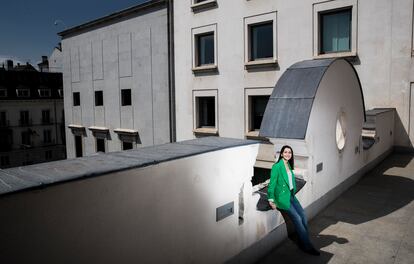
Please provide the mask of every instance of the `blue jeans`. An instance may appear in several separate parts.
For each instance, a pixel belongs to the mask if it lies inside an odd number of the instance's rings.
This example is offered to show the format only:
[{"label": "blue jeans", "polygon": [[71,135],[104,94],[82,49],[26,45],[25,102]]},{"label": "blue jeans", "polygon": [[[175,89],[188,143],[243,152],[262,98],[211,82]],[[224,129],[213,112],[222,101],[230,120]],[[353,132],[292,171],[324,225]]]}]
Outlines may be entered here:
[{"label": "blue jeans", "polygon": [[290,207],[287,211],[286,209],[285,211],[288,215],[293,223],[294,226],[299,239],[299,241],[304,248],[305,250],[313,248],[313,246],[309,238],[307,220],[304,210],[298,201],[294,199],[294,195],[292,193],[290,201]]}]

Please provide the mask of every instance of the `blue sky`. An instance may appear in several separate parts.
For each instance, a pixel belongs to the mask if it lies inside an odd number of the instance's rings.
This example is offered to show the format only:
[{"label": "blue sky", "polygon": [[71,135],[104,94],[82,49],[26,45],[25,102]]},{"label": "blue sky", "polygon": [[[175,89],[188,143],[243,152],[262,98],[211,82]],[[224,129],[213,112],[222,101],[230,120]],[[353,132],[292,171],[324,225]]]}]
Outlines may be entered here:
[{"label": "blue sky", "polygon": [[[118,11],[147,1],[147,0],[70,0],[52,0],[2,0],[0,8],[0,66],[4,59],[10,58],[18,62],[24,63],[28,61],[35,66],[40,62],[42,55],[49,56],[61,38],[56,34],[63,30],[110,14]],[[54,26],[54,23],[57,20],[63,21]]]}]

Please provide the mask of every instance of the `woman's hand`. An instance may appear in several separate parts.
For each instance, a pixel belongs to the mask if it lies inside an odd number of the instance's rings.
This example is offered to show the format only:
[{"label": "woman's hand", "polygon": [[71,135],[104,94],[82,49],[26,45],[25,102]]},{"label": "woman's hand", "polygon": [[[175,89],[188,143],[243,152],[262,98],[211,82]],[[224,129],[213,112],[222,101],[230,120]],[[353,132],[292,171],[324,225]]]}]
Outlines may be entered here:
[{"label": "woman's hand", "polygon": [[273,202],[269,201],[269,204],[274,211],[276,208],[276,204]]}]

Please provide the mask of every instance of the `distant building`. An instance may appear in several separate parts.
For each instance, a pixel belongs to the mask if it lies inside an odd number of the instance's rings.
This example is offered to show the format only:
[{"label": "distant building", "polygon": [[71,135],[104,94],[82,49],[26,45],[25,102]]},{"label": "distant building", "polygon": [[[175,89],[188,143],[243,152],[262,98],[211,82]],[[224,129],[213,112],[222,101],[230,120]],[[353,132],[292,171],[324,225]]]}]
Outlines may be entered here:
[{"label": "distant building", "polygon": [[61,159],[66,158],[65,144],[63,102],[62,77],[61,73],[49,73],[37,72],[30,64],[13,67],[13,63],[8,62],[9,70],[4,69],[0,71],[0,168],[5,168]]},{"label": "distant building", "polygon": [[61,43],[59,43],[58,46],[55,47],[52,53],[49,57],[48,61],[49,67],[49,72],[63,72],[62,57],[62,52]]},{"label": "distant building", "polygon": [[67,154],[68,158],[90,155],[97,152],[110,152],[170,142],[170,107],[169,86],[168,17],[166,0],[158,0],[144,3],[86,23],[58,33],[62,38],[63,66],[63,84],[65,96],[65,111],[67,143]]}]

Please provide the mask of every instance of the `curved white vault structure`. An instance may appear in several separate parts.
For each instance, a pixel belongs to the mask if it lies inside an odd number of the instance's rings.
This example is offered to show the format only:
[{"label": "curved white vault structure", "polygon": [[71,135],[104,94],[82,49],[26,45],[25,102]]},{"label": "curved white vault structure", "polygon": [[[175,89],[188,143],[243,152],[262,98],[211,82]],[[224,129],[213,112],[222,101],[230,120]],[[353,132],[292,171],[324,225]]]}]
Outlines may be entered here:
[{"label": "curved white vault structure", "polygon": [[[259,148],[259,141],[210,137],[120,152],[116,152],[75,159],[39,164],[0,171],[0,263],[220,263],[225,262],[252,263],[286,237],[284,222],[280,214],[274,211],[263,212],[255,210],[259,195],[253,191],[258,187],[252,185],[253,169]],[[269,138],[277,151],[283,143],[291,145],[295,151],[297,173],[306,179],[308,184],[297,194],[309,216],[313,216],[344,191],[392,150],[394,111],[384,109],[365,112],[360,84],[353,66],[345,60],[302,61],[289,68],[281,77],[271,97],[262,124],[261,135]],[[374,144],[368,149],[364,147],[364,137]]]}]

